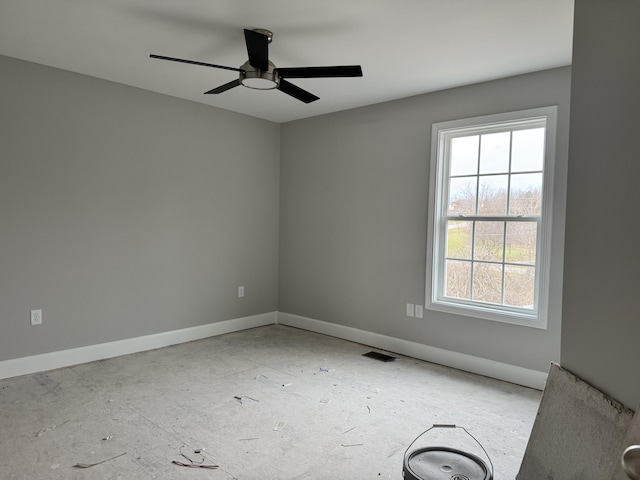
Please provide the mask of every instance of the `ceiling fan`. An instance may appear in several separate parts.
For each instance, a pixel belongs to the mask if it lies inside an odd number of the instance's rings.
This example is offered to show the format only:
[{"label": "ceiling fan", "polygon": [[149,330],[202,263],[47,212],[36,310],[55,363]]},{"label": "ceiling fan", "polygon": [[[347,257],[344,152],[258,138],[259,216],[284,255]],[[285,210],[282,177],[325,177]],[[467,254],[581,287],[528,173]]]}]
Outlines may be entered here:
[{"label": "ceiling fan", "polygon": [[268,46],[274,36],[270,30],[255,28],[257,29],[244,29],[244,33],[249,60],[238,68],[151,54],[151,58],[204,66],[240,72],[238,77],[240,78],[203,93],[208,94],[219,94],[240,85],[250,88],[264,90],[277,89],[305,103],[310,103],[319,99],[317,96],[289,82],[284,78],[319,78],[342,77],[362,77],[362,67],[358,65],[338,66],[325,66],[278,68],[269,60],[268,51]]}]

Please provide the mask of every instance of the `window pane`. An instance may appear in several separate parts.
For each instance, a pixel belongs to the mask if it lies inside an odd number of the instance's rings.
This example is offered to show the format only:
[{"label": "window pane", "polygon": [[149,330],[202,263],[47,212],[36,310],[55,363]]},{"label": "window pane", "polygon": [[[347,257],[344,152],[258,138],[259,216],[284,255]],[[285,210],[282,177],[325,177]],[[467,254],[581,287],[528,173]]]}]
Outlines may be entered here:
[{"label": "window pane", "polygon": [[503,257],[504,227],[504,222],[482,222],[475,222],[474,251],[474,260],[485,260],[502,262]]},{"label": "window pane", "polygon": [[426,307],[434,310],[535,327],[546,328],[549,279],[551,217],[542,214],[552,210],[552,191],[544,192],[552,181],[557,107],[544,107],[523,111],[435,123],[432,127],[432,137],[438,140],[432,151],[430,170],[438,176],[431,179],[435,192],[431,192],[428,210],[430,247],[427,252]]},{"label": "window pane", "polygon": [[514,215],[541,215],[542,199],[542,184],[543,178],[542,173],[535,173],[531,174],[515,174],[511,176],[509,214]]},{"label": "window pane", "polygon": [[533,309],[535,290],[535,268],[522,266],[506,266],[505,277],[505,294],[504,301],[505,305],[523,307]]},{"label": "window pane", "polygon": [[535,171],[540,171],[543,169],[544,149],[544,128],[534,128],[536,129],[513,131],[512,160],[511,172]]},{"label": "window pane", "polygon": [[466,259],[471,260],[472,244],[472,222],[449,221],[447,227],[447,257],[451,258]]},{"label": "window pane", "polygon": [[497,173],[507,173],[509,169],[510,137],[510,132],[501,132],[499,133],[487,134],[481,136],[480,165],[480,174]]},{"label": "window pane", "polygon": [[471,269],[471,262],[452,260],[448,260],[445,262],[446,272],[446,290],[444,293],[445,296],[462,299],[470,299]]},{"label": "window pane", "polygon": [[512,263],[522,263],[535,265],[536,261],[537,231],[537,222],[507,222],[505,261]]},{"label": "window pane", "polygon": [[477,177],[463,177],[461,178],[454,178],[450,179],[449,190],[448,215],[475,215],[476,211],[476,199]]},{"label": "window pane", "polygon": [[479,135],[474,136],[458,137],[451,139],[450,174],[452,176],[466,175],[473,174],[477,174],[478,168],[478,155]]},{"label": "window pane", "polygon": [[501,304],[502,280],[502,265],[482,263],[475,263],[473,274],[473,300],[497,304]]},{"label": "window pane", "polygon": [[479,185],[478,189],[479,193],[478,212],[479,215],[505,215],[507,211],[507,199],[508,175],[492,175],[488,176],[481,176],[479,179]]}]

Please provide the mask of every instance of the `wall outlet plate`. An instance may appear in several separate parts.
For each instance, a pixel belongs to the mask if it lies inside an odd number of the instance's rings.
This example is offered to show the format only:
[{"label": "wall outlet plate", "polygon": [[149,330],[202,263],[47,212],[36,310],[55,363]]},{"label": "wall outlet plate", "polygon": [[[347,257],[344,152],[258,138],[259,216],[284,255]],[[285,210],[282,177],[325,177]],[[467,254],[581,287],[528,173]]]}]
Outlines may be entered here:
[{"label": "wall outlet plate", "polygon": [[30,315],[31,326],[38,325],[42,325],[42,312],[41,308],[36,310],[31,310]]},{"label": "wall outlet plate", "polygon": [[413,318],[415,310],[414,309],[414,304],[408,303],[406,305],[406,315]]}]

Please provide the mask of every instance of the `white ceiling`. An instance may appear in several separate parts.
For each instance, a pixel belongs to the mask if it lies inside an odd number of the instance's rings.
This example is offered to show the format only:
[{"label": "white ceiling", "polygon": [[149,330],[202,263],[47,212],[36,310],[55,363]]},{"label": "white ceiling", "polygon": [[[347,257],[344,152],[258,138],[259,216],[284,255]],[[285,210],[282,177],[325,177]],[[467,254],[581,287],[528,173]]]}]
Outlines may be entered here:
[{"label": "white ceiling", "polygon": [[[468,84],[571,64],[574,0],[149,0],[1,0],[0,5],[0,54],[5,55],[174,96],[277,122],[283,122]],[[152,59],[150,53],[236,67],[247,60],[243,28],[266,28],[275,34],[268,54],[278,67],[362,64],[363,78],[290,79],[293,83],[319,96],[320,100],[307,105],[277,90],[259,91],[238,87],[219,95],[202,95],[206,91],[237,78],[236,72]]]}]

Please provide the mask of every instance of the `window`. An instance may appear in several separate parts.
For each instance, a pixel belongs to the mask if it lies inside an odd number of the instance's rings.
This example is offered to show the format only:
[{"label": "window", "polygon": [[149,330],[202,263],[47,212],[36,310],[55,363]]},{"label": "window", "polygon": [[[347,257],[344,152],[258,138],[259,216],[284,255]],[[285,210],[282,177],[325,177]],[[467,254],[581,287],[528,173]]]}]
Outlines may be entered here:
[{"label": "window", "polygon": [[475,317],[542,328],[546,326],[551,229],[553,160],[555,150],[556,106],[433,124],[426,290],[425,308]]}]

